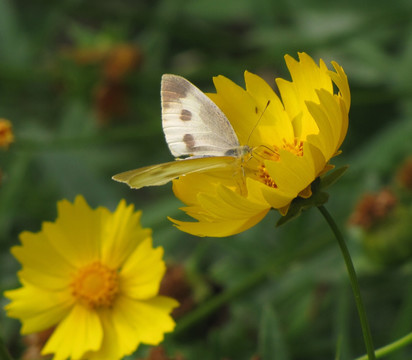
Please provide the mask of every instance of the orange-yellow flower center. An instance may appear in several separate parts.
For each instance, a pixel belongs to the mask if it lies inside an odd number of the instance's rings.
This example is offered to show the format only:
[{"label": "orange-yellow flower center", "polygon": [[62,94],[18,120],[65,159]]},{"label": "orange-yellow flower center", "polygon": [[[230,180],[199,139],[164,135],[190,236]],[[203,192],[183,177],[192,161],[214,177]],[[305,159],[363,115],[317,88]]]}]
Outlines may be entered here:
[{"label": "orange-yellow flower center", "polygon": [[117,271],[111,269],[97,261],[96,261],[80,269],[75,276],[71,284],[73,296],[83,303],[92,308],[105,307],[111,307],[119,289],[119,283]]},{"label": "orange-yellow flower center", "polygon": [[[275,161],[279,161],[280,157],[280,150],[285,150],[289,152],[298,156],[303,156],[303,141],[296,139],[291,143],[288,143],[284,138],[281,146],[274,145],[272,149],[266,148],[263,152],[263,157],[268,160]],[[274,188],[278,188],[275,182],[268,172],[263,162],[258,167],[257,175],[259,180],[268,186]]]}]

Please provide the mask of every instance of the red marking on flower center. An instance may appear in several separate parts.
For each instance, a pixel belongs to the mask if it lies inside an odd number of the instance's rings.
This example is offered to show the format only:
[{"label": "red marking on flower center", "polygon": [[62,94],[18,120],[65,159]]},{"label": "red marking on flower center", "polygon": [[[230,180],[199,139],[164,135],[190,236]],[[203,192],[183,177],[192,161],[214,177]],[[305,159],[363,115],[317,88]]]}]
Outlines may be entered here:
[{"label": "red marking on flower center", "polygon": [[[303,156],[303,141],[299,140],[295,138],[292,143],[288,143],[284,138],[283,143],[280,147],[276,145],[273,146],[273,150],[269,148],[264,149],[262,153],[262,158],[273,161],[280,161],[280,150],[285,150],[289,152],[298,156]],[[277,188],[277,184],[268,172],[263,162],[258,167],[257,175],[260,181],[266,185],[273,188]]]},{"label": "red marking on flower center", "polygon": [[268,172],[265,166],[266,165],[260,164],[258,170],[258,174],[259,180],[265,184],[266,185],[273,188],[277,188],[277,186],[275,182],[271,177]]},{"label": "red marking on flower center", "polygon": [[299,140],[295,138],[293,141],[293,143],[287,143],[285,139],[283,139],[283,144],[281,148],[284,150],[288,151],[293,154],[300,156],[303,156],[303,141]]}]

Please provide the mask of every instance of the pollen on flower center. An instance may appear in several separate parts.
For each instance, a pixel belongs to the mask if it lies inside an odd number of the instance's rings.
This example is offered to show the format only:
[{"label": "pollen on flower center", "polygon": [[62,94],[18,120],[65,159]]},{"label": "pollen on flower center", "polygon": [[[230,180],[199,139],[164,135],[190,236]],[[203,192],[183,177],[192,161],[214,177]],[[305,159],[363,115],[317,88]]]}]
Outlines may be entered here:
[{"label": "pollen on flower center", "polygon": [[269,174],[264,164],[260,164],[258,168],[258,177],[261,182],[262,182],[266,185],[273,188],[277,188],[277,186],[275,182],[271,176]]},{"label": "pollen on flower center", "polygon": [[[284,138],[281,146],[274,145],[272,149],[268,148],[264,149],[262,154],[264,159],[275,161],[279,161],[280,157],[279,150],[285,150],[289,152],[298,156],[303,156],[303,141],[299,140],[295,138],[292,143],[288,143]],[[258,179],[266,185],[273,188],[277,188],[277,184],[268,172],[265,165],[262,163],[258,165],[257,175]]]},{"label": "pollen on flower center", "polygon": [[289,152],[299,156],[303,156],[303,141],[299,140],[295,138],[292,143],[287,143],[285,139],[283,139],[283,144],[281,148],[284,150],[290,151]]},{"label": "pollen on flower center", "polygon": [[118,279],[118,275],[116,271],[111,269],[97,261],[96,261],[80,269],[75,276],[71,284],[72,290],[72,295],[80,301],[92,308],[105,307],[110,307],[114,300],[119,289]]}]

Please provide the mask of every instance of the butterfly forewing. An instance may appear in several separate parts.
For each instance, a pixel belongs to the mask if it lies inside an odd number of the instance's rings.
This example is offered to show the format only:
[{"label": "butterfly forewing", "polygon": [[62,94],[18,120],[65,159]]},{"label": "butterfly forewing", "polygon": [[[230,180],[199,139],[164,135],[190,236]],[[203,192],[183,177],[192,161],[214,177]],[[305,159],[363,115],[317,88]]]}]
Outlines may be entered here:
[{"label": "butterfly forewing", "polygon": [[223,156],[231,152],[235,149],[239,148],[239,143],[236,135],[229,121],[220,109],[202,92],[187,80],[179,76],[166,74],[162,78],[161,92],[162,104],[162,118],[163,128],[168,146],[171,152],[175,157],[186,156]]}]

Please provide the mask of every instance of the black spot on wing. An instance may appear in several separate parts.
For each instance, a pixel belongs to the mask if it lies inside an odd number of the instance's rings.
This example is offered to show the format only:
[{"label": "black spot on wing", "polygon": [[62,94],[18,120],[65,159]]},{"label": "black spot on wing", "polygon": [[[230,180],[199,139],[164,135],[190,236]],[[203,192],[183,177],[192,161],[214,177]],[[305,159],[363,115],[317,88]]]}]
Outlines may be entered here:
[{"label": "black spot on wing", "polygon": [[192,115],[191,111],[184,109],[182,109],[181,112],[180,116],[180,120],[185,121],[190,121],[192,119]]},{"label": "black spot on wing", "polygon": [[182,141],[186,144],[186,147],[188,151],[192,151],[195,145],[195,141],[193,136],[190,134],[185,134],[183,137]]}]

